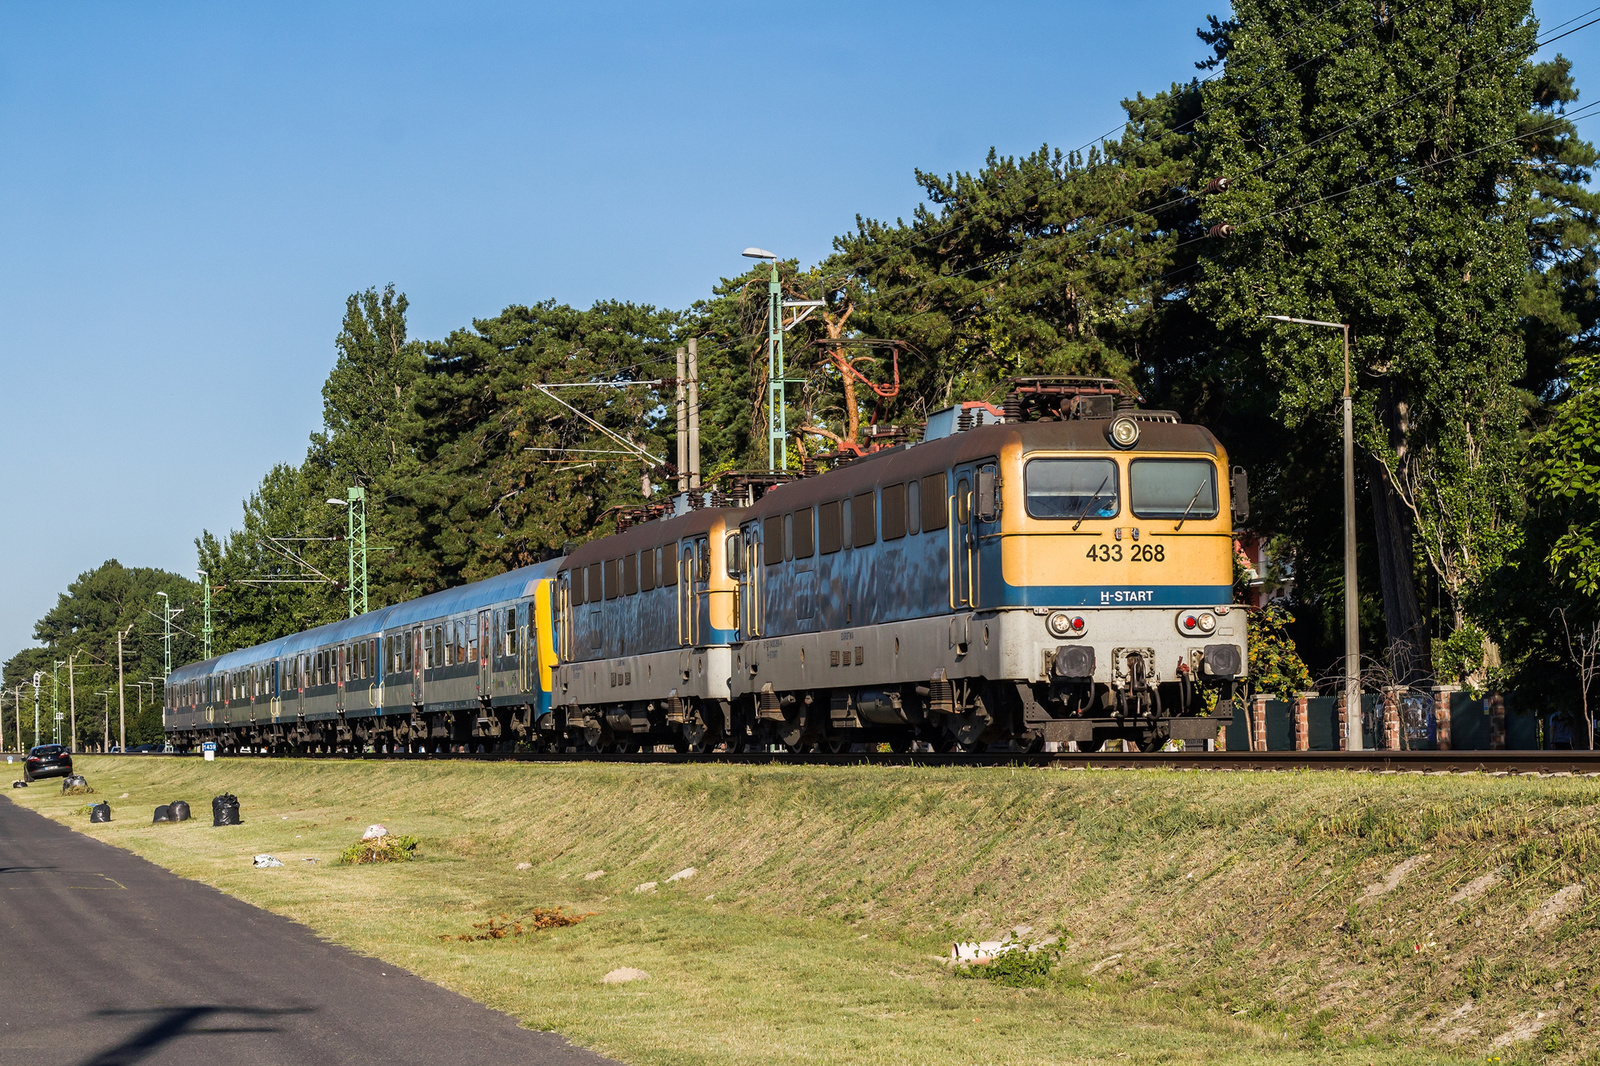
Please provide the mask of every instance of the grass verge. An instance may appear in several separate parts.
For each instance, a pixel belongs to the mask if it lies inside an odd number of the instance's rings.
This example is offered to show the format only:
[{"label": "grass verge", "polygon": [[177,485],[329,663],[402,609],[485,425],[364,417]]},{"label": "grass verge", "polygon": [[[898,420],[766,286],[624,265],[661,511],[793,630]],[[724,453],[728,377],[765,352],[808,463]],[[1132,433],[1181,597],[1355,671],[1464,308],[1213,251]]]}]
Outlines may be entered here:
[{"label": "grass verge", "polygon": [[[77,801],[46,786],[9,793],[12,799],[525,1020],[631,1063],[1371,1063],[1583,1061],[1597,1047],[1587,1028],[1599,992],[1600,786],[1586,779],[962,769],[367,763],[84,757],[82,769],[117,811],[113,823],[91,826]],[[1054,939],[1057,963],[1027,982],[964,980],[941,960],[952,940],[1002,939],[1021,927],[1023,940]],[[345,866],[334,862],[371,821],[421,840],[413,862]],[[184,798],[198,811],[224,790],[241,797],[243,826],[148,825],[154,806]],[[552,911],[586,918],[579,924],[526,922],[523,935],[483,934]],[[646,970],[648,979],[607,986],[600,978],[622,966]],[[251,856],[265,851],[284,861],[283,868],[252,869]]]}]

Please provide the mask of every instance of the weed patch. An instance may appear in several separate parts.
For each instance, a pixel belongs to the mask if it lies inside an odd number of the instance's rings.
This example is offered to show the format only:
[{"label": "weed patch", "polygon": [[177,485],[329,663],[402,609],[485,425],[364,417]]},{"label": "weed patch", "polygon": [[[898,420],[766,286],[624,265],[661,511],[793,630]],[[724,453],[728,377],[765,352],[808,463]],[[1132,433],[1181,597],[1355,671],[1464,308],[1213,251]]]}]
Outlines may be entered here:
[{"label": "weed patch", "polygon": [[419,842],[415,836],[384,836],[358,841],[342,850],[337,861],[340,865],[359,865],[377,863],[412,861],[415,857]]},{"label": "weed patch", "polygon": [[1002,952],[986,963],[976,963],[958,968],[958,972],[962,977],[984,979],[1006,987],[1019,988],[1042,988],[1048,985],[1059,960],[1059,952],[1045,949],[1029,950],[1018,948]]}]

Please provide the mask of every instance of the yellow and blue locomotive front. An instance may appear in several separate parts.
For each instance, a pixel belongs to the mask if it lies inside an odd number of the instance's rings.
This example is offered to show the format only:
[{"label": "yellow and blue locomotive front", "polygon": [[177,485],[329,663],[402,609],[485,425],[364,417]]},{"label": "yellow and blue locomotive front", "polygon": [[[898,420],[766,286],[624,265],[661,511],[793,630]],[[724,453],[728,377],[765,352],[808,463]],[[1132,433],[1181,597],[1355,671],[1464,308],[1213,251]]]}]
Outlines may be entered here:
[{"label": "yellow and blue locomotive front", "polygon": [[[1160,413],[1134,412],[1115,419],[1022,423],[993,462],[957,475],[955,527],[966,531],[954,583],[969,582],[973,607],[998,611],[1005,620],[996,666],[1001,676],[1031,679],[1038,700],[1051,704],[1052,716],[1144,721],[1192,714],[1211,704],[1207,689],[1225,698],[1247,669],[1246,614],[1232,607],[1232,485],[1225,451],[1209,432]],[[1164,731],[1165,735],[1199,739],[1198,726]],[[1081,729],[1058,733],[1076,740]]]}]

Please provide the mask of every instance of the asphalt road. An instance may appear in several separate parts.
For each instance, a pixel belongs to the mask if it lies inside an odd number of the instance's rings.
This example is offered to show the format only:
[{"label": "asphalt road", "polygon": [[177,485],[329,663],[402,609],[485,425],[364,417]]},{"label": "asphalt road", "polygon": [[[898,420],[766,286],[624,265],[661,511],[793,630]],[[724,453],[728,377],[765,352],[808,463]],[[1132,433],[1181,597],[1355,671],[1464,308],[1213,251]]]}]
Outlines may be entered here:
[{"label": "asphalt road", "polygon": [[164,870],[138,857],[68,829],[7,800],[0,801],[0,1064],[216,1066],[431,1063],[496,1066],[594,1066],[612,1061],[570,1046],[558,1035],[519,1029],[513,1019],[396,968],[319,940],[309,929]]}]

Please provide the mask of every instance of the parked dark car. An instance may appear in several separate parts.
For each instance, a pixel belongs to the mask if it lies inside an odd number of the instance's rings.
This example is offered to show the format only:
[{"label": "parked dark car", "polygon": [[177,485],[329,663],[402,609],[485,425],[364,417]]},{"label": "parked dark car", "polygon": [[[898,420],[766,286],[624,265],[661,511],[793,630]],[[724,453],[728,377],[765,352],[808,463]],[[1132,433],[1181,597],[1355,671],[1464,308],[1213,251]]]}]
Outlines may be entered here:
[{"label": "parked dark car", "polygon": [[44,777],[65,776],[72,774],[72,764],[71,755],[62,744],[47,744],[33,747],[25,758],[23,770],[25,781],[32,781]]}]

